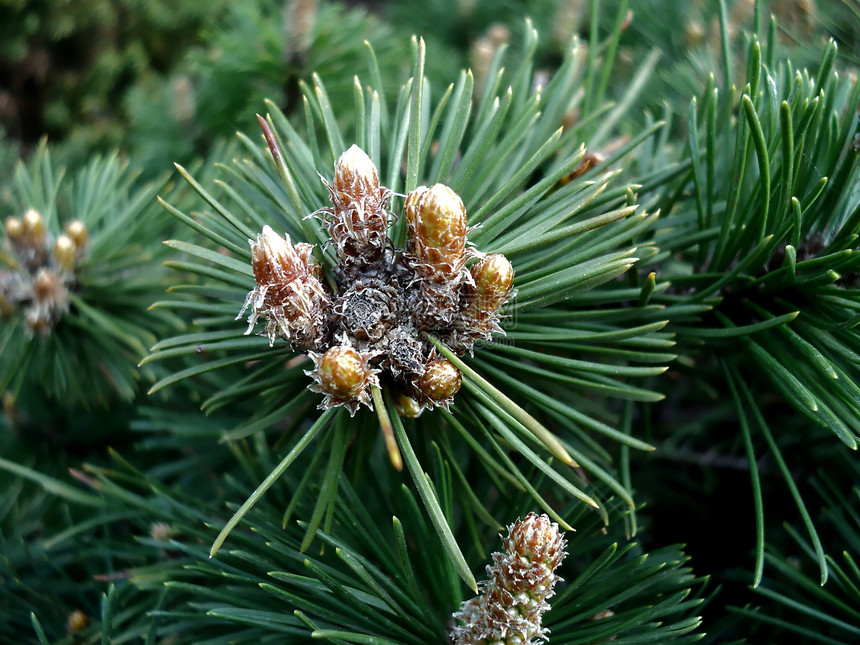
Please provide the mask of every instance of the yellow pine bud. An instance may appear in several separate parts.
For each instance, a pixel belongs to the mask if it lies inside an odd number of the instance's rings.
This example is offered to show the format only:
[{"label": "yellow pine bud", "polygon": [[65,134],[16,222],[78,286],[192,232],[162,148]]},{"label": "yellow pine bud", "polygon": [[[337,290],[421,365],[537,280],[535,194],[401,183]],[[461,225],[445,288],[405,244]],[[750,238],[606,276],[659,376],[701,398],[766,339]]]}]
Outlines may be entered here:
[{"label": "yellow pine bud", "polygon": [[488,254],[472,266],[470,272],[474,283],[473,300],[467,304],[470,309],[491,314],[496,312],[506,301],[513,285],[514,272],[510,262],[503,254]]},{"label": "yellow pine bud", "polygon": [[360,393],[365,384],[366,376],[366,366],[359,353],[350,347],[336,346],[325,352],[318,366],[321,388],[331,395],[341,398],[354,398]]},{"label": "yellow pine bud", "polygon": [[64,232],[74,243],[79,252],[83,251],[86,247],[88,242],[88,231],[86,226],[81,220],[72,220],[65,227]]},{"label": "yellow pine bud", "polygon": [[412,418],[417,418],[422,414],[423,407],[416,399],[402,392],[396,396],[394,403],[397,411],[401,417]]},{"label": "yellow pine bud", "polygon": [[5,219],[5,228],[8,238],[13,241],[16,241],[21,239],[23,235],[23,226],[21,220],[15,217],[10,216]]},{"label": "yellow pine bud", "polygon": [[66,234],[62,234],[57,239],[54,245],[53,252],[55,259],[60,266],[68,271],[73,271],[74,269],[77,250],[75,242]]},{"label": "yellow pine bud", "polygon": [[429,188],[421,186],[408,195],[405,204],[405,214],[410,236],[409,243],[409,251],[416,257],[420,264],[420,270],[428,280],[444,282],[457,281],[465,263],[466,255],[466,209],[460,197],[450,188],[442,184],[436,184]]},{"label": "yellow pine bud", "polygon": [[462,374],[453,364],[444,359],[437,359],[429,362],[425,367],[423,374],[415,380],[414,385],[422,396],[434,403],[450,402],[455,394],[459,391],[462,383]]},{"label": "yellow pine bud", "polygon": [[23,236],[31,246],[43,243],[45,235],[45,227],[44,220],[41,214],[34,209],[29,209],[24,214],[21,220]]},{"label": "yellow pine bud", "polygon": [[361,402],[370,407],[370,389],[372,385],[378,385],[377,371],[369,365],[370,354],[361,352],[346,344],[332,346],[324,354],[308,353],[315,365],[315,369],[305,372],[316,382],[308,388],[325,396],[319,408],[326,409],[340,405],[345,406],[353,416]]}]

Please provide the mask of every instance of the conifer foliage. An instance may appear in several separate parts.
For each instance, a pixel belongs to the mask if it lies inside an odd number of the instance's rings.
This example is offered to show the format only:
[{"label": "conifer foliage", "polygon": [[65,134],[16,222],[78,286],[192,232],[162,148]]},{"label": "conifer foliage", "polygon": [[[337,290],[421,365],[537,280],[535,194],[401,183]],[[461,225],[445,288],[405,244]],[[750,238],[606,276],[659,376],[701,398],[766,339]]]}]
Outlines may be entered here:
[{"label": "conifer foliage", "polygon": [[[852,10],[794,1],[791,9],[743,0],[685,7],[682,31],[666,32],[667,0],[549,0],[533,3],[438,0],[379,9],[378,16],[319,2],[254,0],[208,21],[193,53],[129,91],[125,150],[62,170],[53,145],[41,142],[0,185],[4,228],[0,256],[0,608],[0,641],[49,645],[138,642],[192,645],[325,642],[396,645],[509,645],[623,643],[854,643],[860,635],[858,488],[860,265],[860,104],[855,31],[839,25]],[[702,513],[728,506],[740,525],[715,528]],[[702,544],[718,529],[728,572]],[[175,153],[176,178],[149,181]],[[744,488],[724,492],[729,470],[743,470]],[[224,127],[240,130],[232,144],[220,141]],[[829,25],[838,42],[822,38],[818,24]],[[400,38],[407,22],[425,33]]]}]

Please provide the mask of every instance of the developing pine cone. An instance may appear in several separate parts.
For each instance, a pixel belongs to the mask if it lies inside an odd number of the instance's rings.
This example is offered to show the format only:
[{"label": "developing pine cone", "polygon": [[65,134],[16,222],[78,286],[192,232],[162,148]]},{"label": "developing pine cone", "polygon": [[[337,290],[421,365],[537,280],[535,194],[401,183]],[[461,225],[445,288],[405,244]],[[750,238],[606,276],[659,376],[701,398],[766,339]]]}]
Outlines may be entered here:
[{"label": "developing pine cone", "polygon": [[486,566],[489,579],[480,583],[481,595],[463,603],[459,611],[453,615],[456,624],[449,635],[454,645],[530,645],[547,640],[548,629],[541,627],[542,615],[551,608],[547,600],[554,595],[554,586],[561,578],[553,573],[566,555],[564,549],[566,542],[556,523],[552,523],[547,516],[530,513],[527,517],[510,525],[508,536],[503,540],[504,551],[492,554],[494,564]]},{"label": "developing pine cone", "polygon": [[266,321],[264,333],[271,342],[283,337],[294,351],[309,351],[315,368],[307,373],[315,380],[310,390],[324,394],[321,410],[342,404],[353,414],[361,403],[371,407],[371,388],[382,384],[391,390],[403,416],[418,416],[424,409],[451,404],[463,377],[453,364],[438,357],[422,334],[428,331],[445,342],[460,355],[478,341],[500,331],[498,311],[512,292],[513,270],[503,255],[484,256],[468,270],[465,262],[475,253],[467,246],[466,210],[460,197],[444,184],[418,188],[407,196],[404,211],[408,234],[407,249],[396,249],[388,236],[390,190],[379,184],[379,173],[370,158],[355,145],[337,159],[331,184],[326,182],[332,206],[320,210],[336,252],[338,266],[332,271],[338,287],[333,295],[322,284],[319,267],[313,263],[311,245],[290,243],[267,226],[250,245],[256,286],[248,295],[240,316],[250,306],[249,334],[260,317]]}]

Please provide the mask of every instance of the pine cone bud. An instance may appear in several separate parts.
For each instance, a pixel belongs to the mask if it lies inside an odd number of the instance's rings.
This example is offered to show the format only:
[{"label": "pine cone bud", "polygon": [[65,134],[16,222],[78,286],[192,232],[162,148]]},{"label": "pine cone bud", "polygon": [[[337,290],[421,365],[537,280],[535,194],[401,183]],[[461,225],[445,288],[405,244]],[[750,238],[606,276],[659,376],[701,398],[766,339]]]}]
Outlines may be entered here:
[{"label": "pine cone bud", "polygon": [[514,274],[512,265],[503,254],[488,254],[469,269],[475,287],[468,288],[467,296],[469,300],[466,305],[468,312],[474,312],[475,317],[488,318],[497,312],[507,299],[513,285]]},{"label": "pine cone bud", "polygon": [[510,297],[513,284],[514,273],[511,264],[503,254],[488,254],[473,265],[470,270],[471,282],[467,282],[462,290],[463,301],[462,308],[453,322],[452,330],[446,339],[447,344],[459,354],[472,349],[475,342],[482,339],[489,339],[494,332],[504,333],[499,324],[499,310]]},{"label": "pine cone bud", "polygon": [[494,564],[486,568],[490,579],[481,583],[482,595],[464,602],[454,618],[457,623],[450,635],[454,645],[488,645],[492,644],[513,645],[526,645],[546,640],[547,629],[541,627],[542,614],[551,608],[547,600],[554,595],[553,586],[560,578],[553,573],[565,556],[566,541],[557,524],[551,522],[547,516],[530,513],[526,518],[509,526],[508,536],[504,540],[504,552],[492,554]]},{"label": "pine cone bud", "polygon": [[45,234],[45,227],[44,220],[41,214],[34,209],[29,209],[24,214],[21,220],[22,228],[22,236],[28,245],[35,248],[44,242]]},{"label": "pine cone bud", "polygon": [[324,209],[329,216],[329,232],[336,246],[342,264],[350,264],[361,257],[365,263],[377,260],[383,252],[387,238],[387,212],[388,190],[380,186],[378,172],[370,157],[359,146],[353,145],[335,163],[333,182],[329,188],[333,209]]},{"label": "pine cone bud", "polygon": [[14,242],[19,241],[23,236],[23,228],[21,220],[12,216],[8,216],[5,221],[5,227],[6,233],[9,239]]},{"label": "pine cone bud", "polygon": [[332,187],[341,198],[347,200],[347,203],[359,201],[364,198],[378,194],[380,189],[378,171],[369,156],[357,145],[353,145],[342,154],[335,164],[334,174]]},{"label": "pine cone bud", "polygon": [[25,319],[30,331],[39,333],[43,335],[48,333],[69,308],[69,296],[66,283],[62,277],[55,272],[42,266],[37,272],[31,284],[30,304],[25,311]]},{"label": "pine cone bud", "polygon": [[55,258],[59,266],[70,272],[74,270],[77,253],[76,245],[72,238],[66,234],[62,234],[57,239],[54,245],[53,252]]},{"label": "pine cone bud", "polygon": [[264,226],[262,233],[258,234],[256,242],[251,241],[252,265],[256,286],[248,295],[237,320],[250,305],[253,311],[247,320],[249,324],[246,334],[251,333],[259,316],[266,317],[265,333],[272,345],[278,336],[288,341],[293,350],[302,351],[321,345],[327,334],[327,321],[324,311],[330,300],[324,286],[316,276],[318,269],[311,260],[312,245],[300,243],[293,246],[288,238],[284,239],[273,231],[269,226]]},{"label": "pine cone bud", "polygon": [[315,365],[314,370],[305,372],[316,381],[309,388],[313,391],[326,395],[318,408],[325,409],[344,404],[353,416],[361,402],[371,408],[370,389],[372,385],[378,385],[377,370],[372,369],[369,364],[371,354],[358,351],[349,345],[332,346],[324,354],[308,353]]},{"label": "pine cone bud", "polygon": [[414,398],[401,391],[395,398],[394,402],[396,410],[401,417],[412,418],[416,418],[420,416],[423,410],[423,406]]},{"label": "pine cone bud", "polygon": [[423,374],[414,381],[415,388],[420,394],[420,401],[447,408],[462,385],[462,374],[453,364],[444,359],[436,359],[430,361],[425,367]]},{"label": "pine cone bud", "polygon": [[405,214],[409,232],[409,251],[418,261],[418,269],[425,279],[436,282],[449,283],[459,283],[466,258],[466,210],[460,197],[450,188],[442,184],[436,184],[429,189],[423,186],[417,188],[406,197]]},{"label": "pine cone bud", "polygon": [[88,231],[86,226],[81,220],[71,220],[65,227],[64,232],[74,243],[79,255],[86,249],[88,242]]},{"label": "pine cone bud", "polygon": [[337,321],[343,330],[354,340],[377,342],[385,335],[395,322],[399,310],[398,293],[394,287],[379,280],[370,280],[355,283],[338,296],[333,310]]},{"label": "pine cone bud", "polygon": [[382,355],[379,366],[396,378],[412,378],[423,373],[426,357],[426,351],[414,328],[406,322],[402,322],[393,327],[378,345]]}]

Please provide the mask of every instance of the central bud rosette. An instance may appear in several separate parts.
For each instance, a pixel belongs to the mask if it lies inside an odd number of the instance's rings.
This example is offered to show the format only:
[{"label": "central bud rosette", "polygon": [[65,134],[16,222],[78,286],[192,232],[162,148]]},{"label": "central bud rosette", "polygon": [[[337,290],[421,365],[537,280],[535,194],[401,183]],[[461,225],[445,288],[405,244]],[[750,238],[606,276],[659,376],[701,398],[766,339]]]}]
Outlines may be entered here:
[{"label": "central bud rosette", "polygon": [[307,352],[315,367],[306,373],[315,381],[309,388],[324,395],[320,409],[344,405],[353,415],[361,402],[372,408],[371,387],[385,385],[391,392],[401,416],[417,417],[426,407],[448,407],[461,385],[462,374],[429,344],[422,332],[430,333],[459,355],[472,350],[474,343],[499,331],[499,310],[512,293],[513,270],[509,261],[501,254],[483,254],[467,243],[467,213],[461,198],[448,185],[420,186],[405,197],[404,215],[408,231],[407,249],[396,249],[388,234],[388,226],[398,216],[389,210],[391,191],[380,185],[378,170],[364,151],[354,145],[337,159],[331,184],[326,182],[332,205],[317,212],[326,224],[338,261],[333,282],[337,284],[337,294],[328,289],[310,244],[293,244],[267,226],[250,244],[256,286],[248,295],[239,317],[251,306],[247,333],[251,333],[261,317],[265,322],[264,334],[272,344],[280,337],[296,352]]}]

